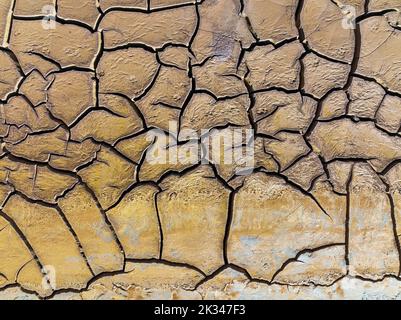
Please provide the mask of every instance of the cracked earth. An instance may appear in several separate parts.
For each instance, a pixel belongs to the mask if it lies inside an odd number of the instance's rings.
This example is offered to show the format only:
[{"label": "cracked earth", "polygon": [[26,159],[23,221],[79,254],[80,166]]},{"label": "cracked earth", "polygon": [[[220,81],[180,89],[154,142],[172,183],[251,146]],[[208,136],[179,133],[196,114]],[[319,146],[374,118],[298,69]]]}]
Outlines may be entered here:
[{"label": "cracked earth", "polygon": [[[0,299],[289,299],[400,298],[401,169],[401,0],[0,0]],[[202,137],[186,137],[185,131],[199,132],[207,128],[209,137],[218,139],[234,128],[254,129],[255,169],[247,174],[240,174],[241,163],[228,164],[197,156],[175,163],[154,164],[151,160],[155,153],[166,153],[171,147],[197,150]],[[157,128],[169,138],[149,140],[147,133]],[[349,7],[355,9],[355,24],[349,25]],[[49,17],[43,8],[54,8],[55,17]],[[177,122],[176,130],[171,130],[170,122]],[[246,148],[244,140],[235,147]]]}]

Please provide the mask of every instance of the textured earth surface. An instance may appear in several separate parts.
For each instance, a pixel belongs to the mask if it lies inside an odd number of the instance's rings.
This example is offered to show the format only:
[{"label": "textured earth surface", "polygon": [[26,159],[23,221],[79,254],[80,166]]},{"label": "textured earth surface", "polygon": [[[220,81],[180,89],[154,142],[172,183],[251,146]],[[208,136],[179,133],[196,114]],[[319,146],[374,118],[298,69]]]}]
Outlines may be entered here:
[{"label": "textured earth surface", "polygon": [[[394,299],[401,298],[401,260],[401,0],[0,0],[0,299]],[[251,169],[240,162],[227,163],[214,155],[220,152],[219,146],[207,153],[199,152],[205,138],[217,141],[235,129],[253,130],[254,164]],[[240,136],[234,147],[242,152],[249,147],[250,141]],[[169,158],[165,163],[154,161],[159,155]],[[149,138],[156,128],[159,134]]]}]

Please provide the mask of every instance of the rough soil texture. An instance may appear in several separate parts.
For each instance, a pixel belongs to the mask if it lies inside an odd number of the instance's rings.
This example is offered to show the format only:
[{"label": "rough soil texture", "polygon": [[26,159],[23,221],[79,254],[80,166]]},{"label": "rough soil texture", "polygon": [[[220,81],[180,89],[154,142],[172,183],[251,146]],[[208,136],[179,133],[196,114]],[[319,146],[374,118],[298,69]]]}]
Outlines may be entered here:
[{"label": "rough soil texture", "polygon": [[[0,299],[401,299],[400,261],[401,209],[401,4],[399,0],[19,0],[0,0]],[[240,175],[241,163],[228,164],[200,157],[197,153],[201,136],[187,136],[185,132],[199,133],[207,128],[210,139],[219,139],[232,129],[254,129],[255,163],[253,171]],[[180,152],[180,162],[155,163],[151,160],[175,148]],[[158,128],[162,134],[149,141],[147,133]],[[241,150],[246,146],[241,137],[235,147]],[[54,19],[45,9],[54,7]],[[169,125],[173,120],[178,124],[173,131]]]}]

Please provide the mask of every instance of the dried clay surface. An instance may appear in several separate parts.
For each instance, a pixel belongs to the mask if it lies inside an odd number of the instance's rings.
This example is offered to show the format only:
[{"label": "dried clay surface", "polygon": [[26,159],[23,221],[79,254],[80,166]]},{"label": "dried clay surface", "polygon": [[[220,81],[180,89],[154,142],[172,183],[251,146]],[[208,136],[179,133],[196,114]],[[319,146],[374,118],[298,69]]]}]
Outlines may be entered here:
[{"label": "dried clay surface", "polygon": [[[401,299],[401,1],[395,0],[31,0],[0,0],[0,299]],[[252,146],[253,166],[244,165],[244,158],[229,162],[217,156],[228,151],[218,143],[233,131],[253,132],[252,138],[241,134],[233,139],[232,148],[241,154]],[[204,153],[204,141],[212,142]]]}]

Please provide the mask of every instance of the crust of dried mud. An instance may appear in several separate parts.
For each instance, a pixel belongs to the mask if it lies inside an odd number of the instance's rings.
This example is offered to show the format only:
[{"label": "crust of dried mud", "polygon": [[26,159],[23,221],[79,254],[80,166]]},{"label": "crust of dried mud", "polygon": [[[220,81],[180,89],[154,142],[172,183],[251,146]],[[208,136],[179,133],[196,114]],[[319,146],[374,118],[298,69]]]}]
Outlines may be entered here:
[{"label": "crust of dried mud", "polygon": [[[400,290],[401,180],[401,3],[396,0],[4,0],[0,4],[0,299],[398,299]],[[252,140],[240,135],[233,147],[241,153],[253,149],[253,170],[240,161],[224,162],[218,142],[236,130],[253,131]],[[199,152],[205,140],[213,142],[207,155]],[[180,161],[154,162],[159,156],[170,160],[175,152]]]}]

